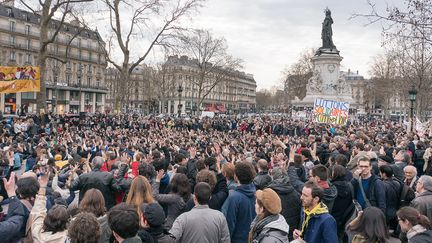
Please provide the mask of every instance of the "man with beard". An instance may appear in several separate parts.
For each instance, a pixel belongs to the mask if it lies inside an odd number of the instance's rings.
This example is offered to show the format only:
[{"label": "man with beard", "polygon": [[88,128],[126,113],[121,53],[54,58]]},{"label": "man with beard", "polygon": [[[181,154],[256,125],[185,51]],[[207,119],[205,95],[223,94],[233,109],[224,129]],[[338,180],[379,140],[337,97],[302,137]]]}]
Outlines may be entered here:
[{"label": "man with beard", "polygon": [[326,205],[320,201],[323,196],[323,191],[316,183],[309,181],[305,183],[303,188],[301,198],[303,209],[301,216],[301,229],[295,229],[293,233],[294,238],[299,242],[316,243],[331,243],[338,242],[336,222],[334,218],[330,215]]}]

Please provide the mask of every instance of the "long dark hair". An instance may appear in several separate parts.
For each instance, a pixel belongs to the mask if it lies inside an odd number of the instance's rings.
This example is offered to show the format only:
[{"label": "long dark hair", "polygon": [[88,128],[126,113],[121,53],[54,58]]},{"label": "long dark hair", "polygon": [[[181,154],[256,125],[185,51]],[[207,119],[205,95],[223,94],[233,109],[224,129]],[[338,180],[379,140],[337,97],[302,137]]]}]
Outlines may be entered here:
[{"label": "long dark hair", "polygon": [[189,200],[191,196],[191,187],[188,178],[185,174],[175,174],[172,180],[171,181],[172,188],[172,192],[177,194],[181,197],[182,197],[185,202]]},{"label": "long dark hair", "polygon": [[359,233],[363,236],[370,242],[378,242],[385,243],[389,238],[389,231],[386,223],[386,219],[384,213],[379,208],[375,207],[369,207],[363,210],[363,214],[356,225],[353,226],[352,230]]},{"label": "long dark hair", "polygon": [[412,207],[403,207],[397,211],[397,215],[399,219],[404,220],[408,220],[412,226],[419,225],[420,225],[429,230],[431,229],[431,223],[427,217],[423,215],[416,209]]}]

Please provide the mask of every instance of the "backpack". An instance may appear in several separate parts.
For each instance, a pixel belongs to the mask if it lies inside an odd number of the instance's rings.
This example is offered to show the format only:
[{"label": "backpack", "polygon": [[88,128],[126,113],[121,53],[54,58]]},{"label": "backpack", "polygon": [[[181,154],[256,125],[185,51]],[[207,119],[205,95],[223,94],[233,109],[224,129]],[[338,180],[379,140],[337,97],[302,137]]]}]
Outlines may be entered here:
[{"label": "backpack", "polygon": [[415,193],[413,189],[409,186],[402,182],[398,182],[401,183],[400,194],[399,201],[399,205],[400,207],[409,206],[411,202],[415,197]]}]

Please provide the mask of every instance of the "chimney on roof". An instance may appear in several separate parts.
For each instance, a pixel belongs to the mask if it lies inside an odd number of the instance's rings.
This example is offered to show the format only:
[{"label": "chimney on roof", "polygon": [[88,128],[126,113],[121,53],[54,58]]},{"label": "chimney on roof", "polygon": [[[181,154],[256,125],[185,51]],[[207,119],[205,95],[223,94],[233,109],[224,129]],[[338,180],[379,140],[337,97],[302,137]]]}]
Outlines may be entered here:
[{"label": "chimney on roof", "polygon": [[2,3],[2,5],[10,7],[14,7],[14,4],[15,0],[4,0]]},{"label": "chimney on roof", "polygon": [[356,73],[358,76],[359,72],[358,69]]}]

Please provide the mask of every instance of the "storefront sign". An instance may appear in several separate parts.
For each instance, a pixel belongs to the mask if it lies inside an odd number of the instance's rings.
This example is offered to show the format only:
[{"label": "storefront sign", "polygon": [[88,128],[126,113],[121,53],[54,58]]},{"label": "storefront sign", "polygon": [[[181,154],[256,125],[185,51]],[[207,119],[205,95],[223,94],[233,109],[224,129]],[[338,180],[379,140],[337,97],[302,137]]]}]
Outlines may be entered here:
[{"label": "storefront sign", "polygon": [[31,92],[40,92],[40,68],[35,66],[28,66],[14,67],[0,66],[0,93],[8,93]]}]

